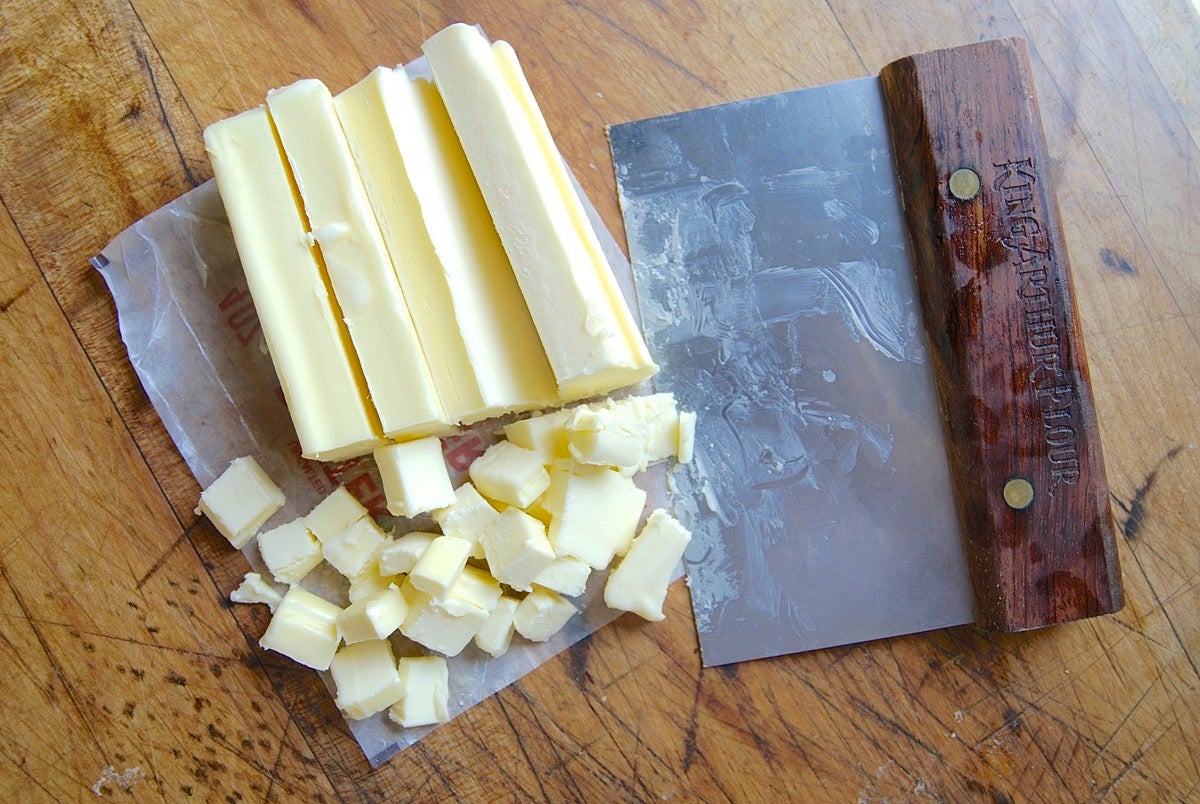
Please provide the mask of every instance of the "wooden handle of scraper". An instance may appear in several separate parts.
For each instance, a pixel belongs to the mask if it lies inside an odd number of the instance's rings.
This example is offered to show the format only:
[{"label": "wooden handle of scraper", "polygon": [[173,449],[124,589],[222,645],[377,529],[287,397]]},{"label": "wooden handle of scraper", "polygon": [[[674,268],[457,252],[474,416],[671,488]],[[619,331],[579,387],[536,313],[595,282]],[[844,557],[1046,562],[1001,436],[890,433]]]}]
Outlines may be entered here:
[{"label": "wooden handle of scraper", "polygon": [[889,64],[881,73],[887,115],[945,423],[946,438],[979,624],[993,630],[1023,630],[1113,612],[1123,605],[1112,518],[1084,348],[1026,48],[1023,40],[1005,39],[917,55]]}]

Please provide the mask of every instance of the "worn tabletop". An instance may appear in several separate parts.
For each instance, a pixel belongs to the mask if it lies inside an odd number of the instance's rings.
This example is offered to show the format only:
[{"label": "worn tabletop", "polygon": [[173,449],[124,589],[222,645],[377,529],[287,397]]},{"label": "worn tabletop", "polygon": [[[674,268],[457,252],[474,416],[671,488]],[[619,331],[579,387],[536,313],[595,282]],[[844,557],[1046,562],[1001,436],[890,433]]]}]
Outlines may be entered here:
[{"label": "worn tabletop", "polygon": [[[1200,796],[1200,377],[1200,158],[1200,16],[1191,0],[959,0],[605,3],[594,0],[478,4],[360,1],[7,0],[0,8],[0,561],[0,635],[6,660],[0,705],[0,786],[8,800],[91,800],[94,795],[172,800],[570,799],[847,800],[1195,799]],[[126,358],[111,297],[87,260],[128,225],[212,176],[200,136],[205,125],[260,103],[267,89],[314,76],[340,91],[375,66],[414,59],[425,36],[461,19],[515,45],[561,150],[614,233],[622,232],[604,126],[612,123],[871,74],[900,55],[1013,34],[1028,38],[1086,336],[1128,601],[1114,616],[1017,636],[993,636],[970,627],[703,671],[685,585],[672,587],[663,624],[624,617],[372,771],[316,675],[257,648],[266,610],[224,602],[247,565],[193,510],[199,490],[151,407]]]}]

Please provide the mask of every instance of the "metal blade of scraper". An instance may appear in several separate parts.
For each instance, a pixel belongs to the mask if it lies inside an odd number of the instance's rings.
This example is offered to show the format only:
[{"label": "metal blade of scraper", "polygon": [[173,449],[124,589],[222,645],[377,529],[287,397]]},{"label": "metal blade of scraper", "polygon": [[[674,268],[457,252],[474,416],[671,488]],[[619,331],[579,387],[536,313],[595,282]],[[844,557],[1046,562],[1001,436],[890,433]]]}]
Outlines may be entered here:
[{"label": "metal blade of scraper", "polygon": [[684,560],[706,667],[972,622],[972,593],[957,519],[941,419],[904,223],[879,79],[867,78],[614,126],[609,131],[644,329],[662,369],[656,383],[698,414],[696,461],[675,476],[682,517],[694,532]]}]

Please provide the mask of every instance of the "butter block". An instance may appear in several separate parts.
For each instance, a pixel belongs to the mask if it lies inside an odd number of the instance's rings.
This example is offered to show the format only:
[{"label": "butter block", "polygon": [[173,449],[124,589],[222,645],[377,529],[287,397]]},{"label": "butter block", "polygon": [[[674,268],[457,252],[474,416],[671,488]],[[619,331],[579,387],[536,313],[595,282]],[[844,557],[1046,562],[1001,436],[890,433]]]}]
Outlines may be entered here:
[{"label": "butter block", "polygon": [[338,615],[337,626],[343,640],[347,645],[368,640],[384,640],[401,627],[407,615],[407,603],[398,587],[390,585],[386,588],[373,593],[350,604]]},{"label": "butter block", "polygon": [[374,450],[374,457],[381,475],[389,512],[398,516],[412,517],[451,504],[454,500],[454,491],[443,456],[440,439],[435,435],[417,440],[380,446]]},{"label": "butter block", "polygon": [[384,639],[373,639],[346,645],[338,651],[332,660],[329,668],[336,688],[335,704],[351,719],[362,719],[390,707],[403,697],[405,690],[390,643]]},{"label": "butter block", "polygon": [[258,544],[261,556],[272,576],[278,582],[290,584],[298,583],[321,562],[323,557],[321,544],[310,532],[303,519],[297,519],[258,534]]},{"label": "butter block", "polygon": [[671,574],[680,560],[691,537],[690,532],[662,509],[657,509],[651,513],[641,532],[634,540],[627,553],[608,578],[604,592],[605,603],[611,608],[624,611],[632,611],[650,622],[664,619],[662,608]]},{"label": "butter block", "polygon": [[326,540],[322,545],[324,559],[347,578],[352,578],[362,573],[385,537],[385,533],[371,517],[367,516],[357,520],[342,531]]},{"label": "butter block", "polygon": [[376,557],[380,573],[386,575],[408,574],[437,535],[432,533],[413,531],[396,538],[386,540],[377,550]]},{"label": "butter block", "polygon": [[486,497],[520,508],[526,507],[544,492],[549,483],[549,475],[536,452],[518,446],[508,441],[499,441],[491,446],[468,467],[468,474],[476,489]]},{"label": "butter block", "polygon": [[585,562],[570,556],[563,556],[557,558],[533,579],[535,585],[552,590],[566,596],[575,597],[583,594],[592,568]]},{"label": "butter block", "polygon": [[267,94],[267,106],[297,184],[313,238],[319,247],[339,307],[385,436],[395,438],[444,432],[448,423],[406,302],[327,88],[319,80],[305,79]]},{"label": "butter block", "polygon": [[340,640],[336,622],[342,608],[298,586],[291,586],[276,609],[259,643],[262,648],[278,652],[307,667],[318,670],[328,669]]},{"label": "butter block", "polygon": [[517,278],[563,400],[579,399],[633,384],[651,376],[656,370],[580,200],[511,47],[502,41],[491,45],[476,28],[457,23],[434,35],[423,45],[432,73]]},{"label": "butter block", "polygon": [[467,540],[472,543],[472,558],[483,558],[482,548],[479,544],[479,537],[491,524],[499,513],[475,488],[471,482],[465,482],[455,490],[455,500],[448,506],[434,511],[433,516],[443,533]]},{"label": "butter block", "polygon": [[408,605],[408,614],[400,629],[403,635],[431,650],[453,657],[461,652],[488,619],[489,611],[456,598],[452,604],[455,614],[448,611],[428,594],[417,589],[407,582],[400,588]]},{"label": "butter block", "polygon": [[282,600],[282,595],[269,584],[257,572],[247,572],[239,586],[230,593],[229,598],[231,602],[250,604],[266,604],[271,612],[275,611]]},{"label": "butter block", "polygon": [[497,602],[485,624],[480,628],[474,639],[475,643],[478,648],[494,657],[502,656],[509,648],[514,630],[514,617],[519,600],[508,596],[501,596]]},{"label": "butter block", "polygon": [[408,77],[402,68],[380,68],[335,98],[335,106],[410,309],[441,400],[453,421],[470,422],[513,409],[524,409],[557,400],[555,381],[512,269],[436,87],[426,79]]},{"label": "butter block", "polygon": [[677,455],[680,444],[679,416],[673,394],[659,393],[645,396],[633,396],[586,405],[575,409],[566,426],[569,448],[572,456],[580,463],[616,467],[629,475]]},{"label": "butter block", "polygon": [[366,381],[320,262],[320,255],[307,237],[308,229],[296,188],[266,109],[261,107],[208,126],[203,137],[260,325],[305,458],[321,460],[340,460],[368,453],[381,438],[380,423],[367,396]]},{"label": "butter block", "polygon": [[399,584],[404,579],[395,574],[382,574],[377,559],[380,548],[376,548],[376,557],[371,558],[360,572],[349,580],[348,591],[347,595],[350,602],[354,603],[387,588],[393,584]]},{"label": "butter block", "polygon": [[550,466],[555,460],[570,457],[566,425],[574,411],[565,409],[551,412],[512,422],[504,426],[505,437],[509,442],[538,453],[544,466]]},{"label": "butter block", "polygon": [[444,610],[452,615],[474,614],[475,608],[491,613],[503,593],[500,584],[488,571],[468,565],[462,572],[444,599],[436,602]]},{"label": "butter block", "polygon": [[286,502],[283,493],[266,474],[252,456],[235,458],[226,469],[201,495],[196,513],[206,515],[221,534],[237,549],[245,547],[263,524]]},{"label": "butter block", "polygon": [[682,464],[688,464],[693,460],[697,417],[696,412],[688,411],[679,411],[679,439],[676,453],[678,462]]},{"label": "butter block", "polygon": [[545,526],[537,519],[516,508],[510,508],[502,512],[480,538],[489,569],[496,579],[519,591],[528,590],[536,577],[555,561],[555,551],[547,537]]},{"label": "butter block", "polygon": [[438,600],[445,598],[463,571],[472,549],[472,542],[452,536],[442,535],[432,540],[410,572],[408,578],[410,583],[418,589],[431,595]]},{"label": "butter block", "polygon": [[552,514],[547,534],[557,556],[572,556],[585,562],[595,569],[605,569],[616,554],[624,554],[634,536],[647,498],[646,492],[635,485],[632,479],[612,469],[601,469],[576,473],[561,467],[555,470],[555,480],[543,504]]},{"label": "butter block", "polygon": [[427,656],[423,657],[403,657],[397,662],[403,693],[399,701],[389,708],[389,719],[406,728],[448,722],[448,665],[442,657]]},{"label": "butter block", "polygon": [[368,515],[368,511],[345,486],[339,486],[312,509],[304,519],[306,527],[319,541],[323,542],[344,530],[358,520]]},{"label": "butter block", "polygon": [[531,641],[542,642],[559,632],[577,611],[575,606],[553,591],[535,587],[518,605],[514,614],[514,626],[516,631]]}]

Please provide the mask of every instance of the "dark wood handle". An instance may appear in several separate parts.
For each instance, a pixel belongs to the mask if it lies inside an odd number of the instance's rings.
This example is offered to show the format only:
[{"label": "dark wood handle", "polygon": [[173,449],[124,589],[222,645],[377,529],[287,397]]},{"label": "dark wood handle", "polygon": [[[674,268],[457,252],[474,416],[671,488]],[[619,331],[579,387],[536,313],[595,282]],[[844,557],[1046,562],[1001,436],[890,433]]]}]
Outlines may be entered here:
[{"label": "dark wood handle", "polygon": [[979,624],[993,630],[1023,630],[1113,612],[1123,605],[1113,524],[1084,347],[1025,43],[1009,38],[917,55],[889,64],[880,75],[943,414],[950,461]]}]

